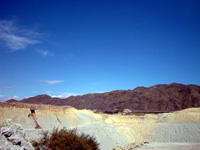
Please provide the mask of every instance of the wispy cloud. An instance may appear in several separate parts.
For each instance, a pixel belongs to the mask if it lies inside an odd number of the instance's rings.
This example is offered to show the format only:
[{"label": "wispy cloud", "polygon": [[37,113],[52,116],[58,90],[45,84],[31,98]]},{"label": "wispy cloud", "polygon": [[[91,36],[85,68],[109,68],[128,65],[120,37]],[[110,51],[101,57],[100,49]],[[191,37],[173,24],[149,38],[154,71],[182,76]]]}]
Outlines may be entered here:
[{"label": "wispy cloud", "polygon": [[43,50],[38,50],[38,51],[41,55],[45,57],[48,56],[55,56],[55,54],[49,51]]},{"label": "wispy cloud", "polygon": [[17,96],[10,96],[4,95],[0,95],[0,100],[1,102],[6,101],[10,99],[20,100],[21,99]]},{"label": "wispy cloud", "polygon": [[24,49],[29,46],[32,45],[34,45],[39,43],[41,42],[37,39],[39,36],[41,34],[30,30],[21,28],[16,25],[15,21],[11,20],[0,20],[0,39],[1,43],[2,43],[8,47],[11,51],[11,52]]},{"label": "wispy cloud", "polygon": [[66,92],[56,92],[46,91],[45,93],[51,96],[52,97],[65,98],[72,96],[76,96],[81,94],[76,93]]},{"label": "wispy cloud", "polygon": [[15,85],[6,85],[0,84],[0,88],[3,89],[13,88],[17,86]]},{"label": "wispy cloud", "polygon": [[39,82],[43,82],[49,84],[55,84],[64,82],[64,80],[39,80]]}]

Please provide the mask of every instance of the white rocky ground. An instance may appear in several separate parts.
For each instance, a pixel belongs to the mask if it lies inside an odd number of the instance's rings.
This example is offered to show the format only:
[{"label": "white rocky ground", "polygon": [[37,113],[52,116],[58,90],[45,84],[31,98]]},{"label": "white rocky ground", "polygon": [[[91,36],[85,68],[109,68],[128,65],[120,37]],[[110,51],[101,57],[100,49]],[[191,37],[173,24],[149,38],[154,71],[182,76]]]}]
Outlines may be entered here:
[{"label": "white rocky ground", "polygon": [[20,124],[9,125],[11,126],[1,127],[0,130],[0,150],[34,150],[34,149],[31,143],[29,142],[25,132]]}]

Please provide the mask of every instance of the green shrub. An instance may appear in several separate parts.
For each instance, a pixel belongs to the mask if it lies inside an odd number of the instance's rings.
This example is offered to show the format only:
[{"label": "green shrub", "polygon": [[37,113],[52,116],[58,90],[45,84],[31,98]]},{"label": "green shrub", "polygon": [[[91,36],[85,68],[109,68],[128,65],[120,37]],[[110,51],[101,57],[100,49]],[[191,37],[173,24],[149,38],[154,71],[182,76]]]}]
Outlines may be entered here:
[{"label": "green shrub", "polygon": [[47,131],[42,133],[42,138],[38,141],[33,141],[32,143],[35,149],[38,150],[96,150],[100,149],[98,147],[99,145],[94,137],[88,135],[82,134],[78,134],[76,129],[72,130],[68,130],[64,128],[59,130],[57,127],[55,130],[54,128],[52,133],[50,133]]}]

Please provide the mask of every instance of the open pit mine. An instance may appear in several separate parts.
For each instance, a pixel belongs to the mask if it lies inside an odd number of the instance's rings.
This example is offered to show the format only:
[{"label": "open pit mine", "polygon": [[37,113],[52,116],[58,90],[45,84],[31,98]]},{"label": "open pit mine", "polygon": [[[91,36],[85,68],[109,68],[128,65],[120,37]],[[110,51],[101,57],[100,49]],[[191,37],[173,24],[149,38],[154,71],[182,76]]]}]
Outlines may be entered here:
[{"label": "open pit mine", "polygon": [[30,140],[39,138],[41,136],[41,132],[45,130],[51,130],[56,127],[61,128],[65,127],[68,129],[72,129],[76,128],[79,132],[85,133],[94,136],[100,145],[100,150],[123,149],[127,149],[148,150],[153,148],[162,149],[196,149],[198,150],[200,146],[200,108],[192,108],[166,113],[122,113],[114,114],[96,113],[90,110],[83,109],[82,111],[69,106],[57,106],[38,104],[10,103],[0,103],[0,122],[9,118],[13,121],[12,122],[21,124],[27,135]]}]

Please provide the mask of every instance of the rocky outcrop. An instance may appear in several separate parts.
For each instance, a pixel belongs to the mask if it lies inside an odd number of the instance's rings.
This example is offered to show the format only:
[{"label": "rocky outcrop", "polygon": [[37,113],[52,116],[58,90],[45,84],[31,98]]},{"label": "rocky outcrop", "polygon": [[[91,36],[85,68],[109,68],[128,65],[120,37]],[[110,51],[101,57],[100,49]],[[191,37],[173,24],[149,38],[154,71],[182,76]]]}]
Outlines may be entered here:
[{"label": "rocky outcrop", "polygon": [[20,124],[14,124],[16,125],[12,125],[9,127],[1,127],[0,130],[0,150],[34,150],[33,146],[32,145],[28,140],[26,135],[25,132]]}]

